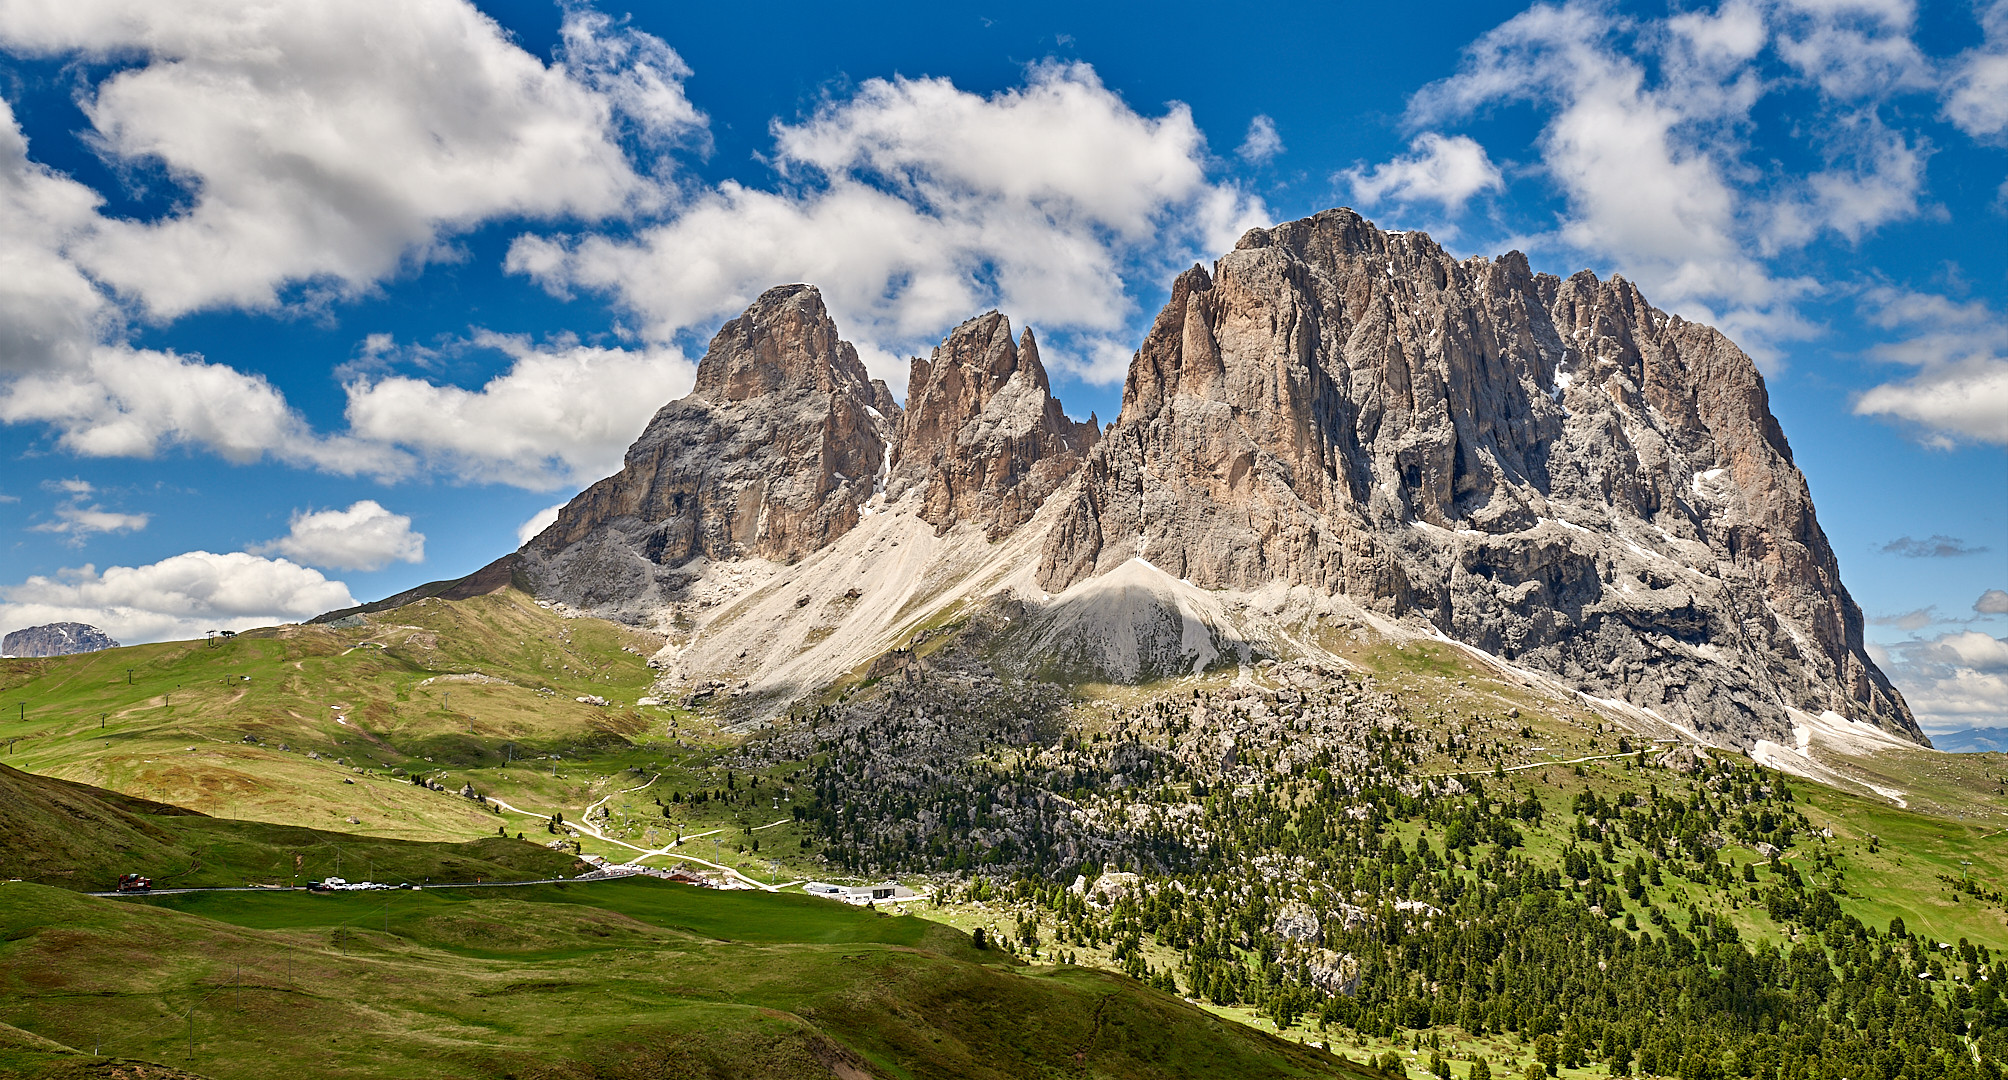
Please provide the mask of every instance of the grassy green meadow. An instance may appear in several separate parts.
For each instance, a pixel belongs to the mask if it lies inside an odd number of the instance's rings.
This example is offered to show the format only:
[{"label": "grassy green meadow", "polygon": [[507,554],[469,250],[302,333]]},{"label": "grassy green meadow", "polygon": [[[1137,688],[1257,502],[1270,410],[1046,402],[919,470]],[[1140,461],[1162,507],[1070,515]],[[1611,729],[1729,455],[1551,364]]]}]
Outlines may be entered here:
[{"label": "grassy green meadow", "polygon": [[[24,882],[0,887],[0,1021],[76,1051],[162,1063],[203,1076],[565,1077],[716,1076],[724,1077],[1365,1076],[1336,1058],[1229,1023],[1111,973],[1079,968],[1034,973],[940,924],[796,896],[718,892],[644,879],[585,884],[361,894],[225,893],[100,900]],[[76,1066],[78,1055],[47,1048],[0,1049],[0,1077]]]}]

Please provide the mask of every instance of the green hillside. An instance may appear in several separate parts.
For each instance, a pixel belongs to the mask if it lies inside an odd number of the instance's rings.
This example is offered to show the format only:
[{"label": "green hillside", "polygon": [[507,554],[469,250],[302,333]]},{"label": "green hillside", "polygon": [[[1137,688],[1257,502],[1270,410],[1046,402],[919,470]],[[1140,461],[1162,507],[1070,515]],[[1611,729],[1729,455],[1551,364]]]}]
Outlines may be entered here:
[{"label": "green hillside", "polygon": [[[596,1075],[813,1066],[883,1076],[942,1074],[1074,1075],[1007,1033],[1019,1009],[1096,1016],[1081,994],[1104,993],[1135,1058],[1184,1067],[1197,1051],[1153,1058],[1149,1032],[1216,1016],[1215,1041],[1274,1037],[1333,1048],[1414,1080],[1647,1075],[1795,1080],[1999,1080],[2007,1048],[2008,758],[1892,747],[1809,765],[1834,783],[1787,774],[1731,752],[1685,746],[1443,644],[1336,635],[1315,655],[1146,686],[1039,686],[999,676],[956,627],[945,627],[893,678],[858,680],[747,736],[689,709],[646,705],[654,638],[607,622],[565,619],[509,589],[238,637],[0,665],[0,738],[15,741],[9,817],[8,875],[79,889],[131,868],[172,882],[286,882],[296,853],[306,876],[434,877],[567,873],[581,853],[693,870],[769,889],[803,880],[902,880],[931,894],[896,920],[769,892],[687,892],[650,884],[371,898],[377,920],[326,930],[325,905],[286,896],[159,898],[149,907],[291,941],[307,933],[388,966],[364,977],[403,987],[410,964],[503,979],[485,964],[533,964],[524,992],[585,1032],[576,1038],[522,1018],[468,1035],[480,1007],[419,996],[366,1019],[387,1075],[410,1064],[388,1046],[482,1045],[480,1066],[523,1075]],[[574,946],[652,970],[663,933],[733,946],[669,964],[677,990],[588,979]],[[684,993],[676,1023],[630,1016],[623,1028],[576,1020],[596,997]],[[0,1020],[73,1047],[81,1036],[7,1013]],[[742,977],[753,954],[783,982]],[[97,793],[44,779],[61,776],[117,789]],[[849,962],[815,950],[871,946]]]},{"label": "green hillside", "polygon": [[[0,888],[0,1020],[66,1047],[181,1067],[201,1076],[592,1077],[1367,1077],[1338,1059],[1231,1024],[1113,974],[1082,969],[1034,972],[935,922],[880,914],[801,896],[724,894],[644,879],[586,885],[336,895],[233,893],[106,901],[23,883]],[[43,1049],[0,1050],[0,1076],[63,1075],[77,1060]]]},{"label": "green hillside", "polygon": [[428,843],[357,836],[262,822],[212,818],[174,807],[0,766],[0,855],[0,877],[91,892],[112,889],[122,874],[136,873],[153,879],[157,887],[292,885],[331,875],[393,882],[412,881],[534,880],[578,872],[577,858],[525,841],[493,837],[458,843]]}]

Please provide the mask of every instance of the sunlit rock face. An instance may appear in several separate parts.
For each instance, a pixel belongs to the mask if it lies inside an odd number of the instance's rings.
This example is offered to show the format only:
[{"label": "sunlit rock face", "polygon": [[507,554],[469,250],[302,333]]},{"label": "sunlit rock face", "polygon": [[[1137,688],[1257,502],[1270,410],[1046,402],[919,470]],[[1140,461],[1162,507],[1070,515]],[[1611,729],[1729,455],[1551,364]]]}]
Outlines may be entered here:
[{"label": "sunlit rock face", "polygon": [[1338,210],[1249,234],[1213,268],[1186,271],[1132,363],[1121,416],[1087,460],[1079,491],[1043,550],[1040,584],[1056,592],[1140,554],[1169,574],[1208,589],[1251,590],[1279,581],[1347,596],[1381,613],[1419,616],[1457,640],[1742,744],[1792,731],[1789,709],[1839,713],[1922,739],[1908,708],[1864,652],[1860,611],[1848,595],[1754,363],[1717,330],[1655,310],[1629,281],[1532,274],[1523,255],[1456,260],[1423,234],[1385,233],[1350,211]]},{"label": "sunlit rock face", "polygon": [[943,532],[958,522],[978,523],[992,540],[1026,522],[1077,467],[1098,436],[1096,421],[1070,421],[1053,395],[1030,328],[1014,345],[1009,319],[994,311],[958,326],[928,360],[912,359],[908,398],[893,462],[889,492],[894,500],[915,487],[923,492],[920,515]]},{"label": "sunlit rock face", "polygon": [[23,658],[49,657],[91,652],[118,647],[119,643],[97,627],[75,622],[59,622],[8,632],[0,642],[0,655]]}]

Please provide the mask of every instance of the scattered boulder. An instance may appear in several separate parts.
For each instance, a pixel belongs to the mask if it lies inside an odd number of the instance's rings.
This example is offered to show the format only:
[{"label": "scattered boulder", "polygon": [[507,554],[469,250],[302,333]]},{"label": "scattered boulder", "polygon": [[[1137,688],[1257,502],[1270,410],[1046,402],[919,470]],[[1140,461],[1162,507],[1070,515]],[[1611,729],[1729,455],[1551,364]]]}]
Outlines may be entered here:
[{"label": "scattered boulder", "polygon": [[1701,768],[1702,757],[1693,746],[1683,743],[1670,748],[1661,756],[1660,761],[1663,766],[1681,774],[1693,774]]},{"label": "scattered boulder", "polygon": [[1298,901],[1290,901],[1280,906],[1273,919],[1273,929],[1277,935],[1291,941],[1307,943],[1315,943],[1321,939],[1321,924],[1316,912],[1308,905]]}]

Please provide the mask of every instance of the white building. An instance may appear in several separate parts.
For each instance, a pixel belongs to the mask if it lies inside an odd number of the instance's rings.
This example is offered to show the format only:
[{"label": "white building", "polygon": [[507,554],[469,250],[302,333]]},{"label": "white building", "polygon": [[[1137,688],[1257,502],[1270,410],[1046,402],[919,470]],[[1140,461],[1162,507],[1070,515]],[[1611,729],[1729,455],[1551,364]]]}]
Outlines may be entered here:
[{"label": "white building", "polygon": [[845,886],[813,881],[803,886],[805,892],[859,905],[875,901],[897,901],[915,898],[921,895],[912,890],[893,882],[861,886]]}]

